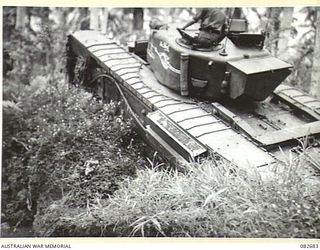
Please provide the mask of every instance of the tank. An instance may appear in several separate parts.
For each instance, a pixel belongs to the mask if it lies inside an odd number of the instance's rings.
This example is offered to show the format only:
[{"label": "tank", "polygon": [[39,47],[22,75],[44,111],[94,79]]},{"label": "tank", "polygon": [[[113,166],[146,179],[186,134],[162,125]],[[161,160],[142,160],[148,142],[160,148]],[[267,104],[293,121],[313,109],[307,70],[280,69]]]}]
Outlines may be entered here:
[{"label": "tank", "polygon": [[188,41],[195,31],[185,31],[174,29],[166,29],[152,30],[149,41],[136,41],[134,45],[128,49],[123,47],[96,31],[78,31],[68,36],[67,49],[67,81],[73,85],[76,74],[75,67],[79,61],[86,62],[80,75],[85,75],[82,81],[85,87],[91,89],[102,99],[107,101],[118,96],[124,101],[129,113],[137,124],[138,131],[145,141],[170,161],[182,165],[208,156],[223,159],[237,167],[249,170],[258,169],[263,172],[284,158],[283,152],[291,152],[298,155],[303,152],[312,171],[319,171],[320,167],[318,162],[320,126],[320,101],[296,88],[281,84],[293,69],[291,65],[274,57],[267,51],[263,49],[264,34],[248,34],[244,20],[235,20],[226,35],[217,45],[207,48],[194,48]]},{"label": "tank", "polygon": [[[267,98],[275,89],[291,72],[292,66],[270,55],[270,53],[262,49],[261,43],[264,39],[264,34],[250,34],[237,31],[237,34],[231,30],[229,34],[217,45],[210,48],[200,48],[194,49],[183,40],[188,40],[188,35],[192,39],[194,31],[189,33],[181,30],[176,30],[157,30],[152,32],[147,50],[147,59],[158,81],[169,88],[179,92],[204,99],[216,101],[225,98],[237,99],[245,96],[257,101],[261,101]],[[186,82],[184,85],[182,77]],[[179,31],[182,37],[179,37]],[[254,44],[250,41],[256,41]]]}]

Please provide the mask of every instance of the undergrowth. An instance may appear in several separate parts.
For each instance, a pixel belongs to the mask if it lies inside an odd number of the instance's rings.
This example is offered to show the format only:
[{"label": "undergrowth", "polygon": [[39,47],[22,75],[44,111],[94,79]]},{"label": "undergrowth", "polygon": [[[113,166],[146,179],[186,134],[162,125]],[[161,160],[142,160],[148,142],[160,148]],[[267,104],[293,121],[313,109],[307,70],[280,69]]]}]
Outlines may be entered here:
[{"label": "undergrowth", "polygon": [[90,202],[98,197],[106,198],[118,188],[118,182],[127,176],[135,175],[135,165],[140,165],[145,159],[140,155],[141,151],[139,139],[132,130],[133,126],[130,120],[124,118],[118,103],[105,104],[96,100],[92,95],[80,89],[67,87],[62,80],[55,85],[49,84],[47,78],[40,76],[34,79],[29,85],[16,84],[11,82],[4,85],[3,119],[2,195],[2,223],[7,222],[14,230],[18,227],[32,225],[34,214],[39,213],[53,202],[68,196],[67,205],[76,208],[86,207]]},{"label": "undergrowth", "polygon": [[122,182],[119,189],[108,199],[96,199],[85,208],[73,209],[66,205],[67,196],[50,207],[44,216],[37,217],[34,224],[38,234],[44,236],[77,236],[81,235],[102,236],[203,237],[293,237],[316,238],[320,237],[320,219],[318,203],[320,197],[319,190],[319,184],[310,184],[300,171],[303,163],[299,157],[289,166],[278,166],[271,171],[275,174],[272,178],[262,178],[258,172],[251,174],[232,167],[222,162],[216,162],[212,159],[201,163],[194,163],[189,165],[184,173],[154,165],[138,170],[135,177],[129,178]]}]

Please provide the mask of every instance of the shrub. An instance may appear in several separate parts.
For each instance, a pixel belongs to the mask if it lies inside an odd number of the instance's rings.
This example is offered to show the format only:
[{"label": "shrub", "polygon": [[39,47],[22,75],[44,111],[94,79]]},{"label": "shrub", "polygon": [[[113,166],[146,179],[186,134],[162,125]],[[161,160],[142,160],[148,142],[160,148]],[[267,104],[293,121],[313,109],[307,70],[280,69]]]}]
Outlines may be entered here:
[{"label": "shrub", "polygon": [[32,224],[34,213],[39,213],[54,201],[59,200],[67,194],[73,198],[68,201],[73,207],[84,207],[99,194],[103,199],[117,190],[117,182],[129,175],[133,175],[135,171],[135,165],[143,161],[138,148],[141,143],[133,131],[131,121],[124,118],[117,103],[105,104],[96,100],[92,95],[80,89],[74,88],[69,88],[61,81],[54,85],[48,85],[48,79],[41,77],[36,77],[29,85],[19,86],[21,90],[19,96],[15,98],[11,96],[12,89],[18,89],[17,84],[11,83],[4,88],[6,99],[3,106],[3,186],[2,211],[4,215],[1,221],[9,223],[12,227]]}]

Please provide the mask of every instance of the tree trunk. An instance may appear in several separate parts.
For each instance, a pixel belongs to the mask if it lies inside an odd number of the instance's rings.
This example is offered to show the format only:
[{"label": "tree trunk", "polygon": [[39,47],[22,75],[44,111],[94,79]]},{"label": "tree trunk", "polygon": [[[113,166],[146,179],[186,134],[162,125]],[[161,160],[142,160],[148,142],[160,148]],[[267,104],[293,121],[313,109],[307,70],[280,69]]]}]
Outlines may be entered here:
[{"label": "tree trunk", "polygon": [[88,30],[90,27],[89,12],[88,8],[79,8],[80,15],[79,20],[80,18],[80,30]]},{"label": "tree trunk", "polygon": [[291,31],[291,27],[293,18],[293,12],[294,8],[292,7],[284,7],[282,12],[282,16],[280,25],[278,47],[278,53],[280,58],[284,60],[286,60],[288,57],[288,44]]},{"label": "tree trunk", "polygon": [[99,8],[90,8],[90,28],[91,30],[95,30],[98,31],[99,29]]},{"label": "tree trunk", "polygon": [[50,9],[49,7],[45,7],[43,8],[42,9],[41,21],[43,24],[47,24],[49,23],[49,19]]},{"label": "tree trunk", "polygon": [[133,13],[133,29],[136,30],[141,30],[143,29],[144,17],[144,13],[143,8],[134,8]]},{"label": "tree trunk", "polygon": [[58,17],[58,22],[59,26],[64,26],[66,23],[66,16],[64,12],[65,12],[64,8],[60,7],[57,7],[56,10]]},{"label": "tree trunk", "polygon": [[108,33],[107,32],[108,22],[109,12],[109,8],[103,8],[102,16],[101,25],[101,32],[104,34]]},{"label": "tree trunk", "polygon": [[221,9],[229,19],[231,19],[233,14],[233,8],[225,8]]},{"label": "tree trunk", "polygon": [[310,89],[310,93],[313,95],[320,97],[320,7],[316,7],[316,28],[315,33],[314,50],[312,68],[311,78]]},{"label": "tree trunk", "polygon": [[3,42],[6,42],[11,40],[11,35],[16,25],[16,14],[17,10],[16,7],[5,7],[7,6],[3,7]]},{"label": "tree trunk", "polygon": [[278,7],[273,7],[268,9],[268,15],[269,23],[267,28],[268,38],[266,42],[266,48],[270,50],[271,53],[275,56],[277,56],[278,52],[279,31],[280,29],[280,15],[282,11],[282,8]]},{"label": "tree trunk", "polygon": [[26,21],[26,7],[17,7],[16,23],[15,28],[16,29],[23,29],[25,27]]},{"label": "tree trunk", "polygon": [[239,19],[243,18],[243,15],[242,8],[234,8],[233,13],[233,19]]},{"label": "tree trunk", "polygon": [[[170,13],[171,9],[169,8],[167,8],[163,11],[165,12],[165,16],[163,21],[166,25],[167,24],[170,22],[170,18],[168,17],[170,17]],[[142,25],[141,30],[143,27],[143,16],[142,19]]]}]

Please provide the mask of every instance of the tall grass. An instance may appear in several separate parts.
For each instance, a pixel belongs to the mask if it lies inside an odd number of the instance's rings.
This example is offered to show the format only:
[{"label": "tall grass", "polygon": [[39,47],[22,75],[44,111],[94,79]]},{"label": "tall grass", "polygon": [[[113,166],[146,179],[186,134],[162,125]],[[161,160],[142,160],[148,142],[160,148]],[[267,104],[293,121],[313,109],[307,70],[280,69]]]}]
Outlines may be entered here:
[{"label": "tall grass", "polygon": [[215,162],[211,159],[203,162],[190,164],[184,173],[154,165],[138,170],[135,178],[129,178],[121,184],[119,189],[108,200],[91,205],[89,209],[83,210],[80,216],[82,224],[75,217],[64,216],[64,223],[60,223],[56,231],[63,225],[72,225],[71,228],[78,228],[85,222],[96,228],[96,234],[100,229],[100,235],[111,236],[209,237],[319,237],[320,235],[319,195],[319,183],[310,184],[305,181],[307,177],[297,173],[302,166],[301,161],[293,161],[291,166],[279,166],[273,170],[277,173],[273,178],[263,179],[258,172],[253,175],[230,166],[223,162]]}]

